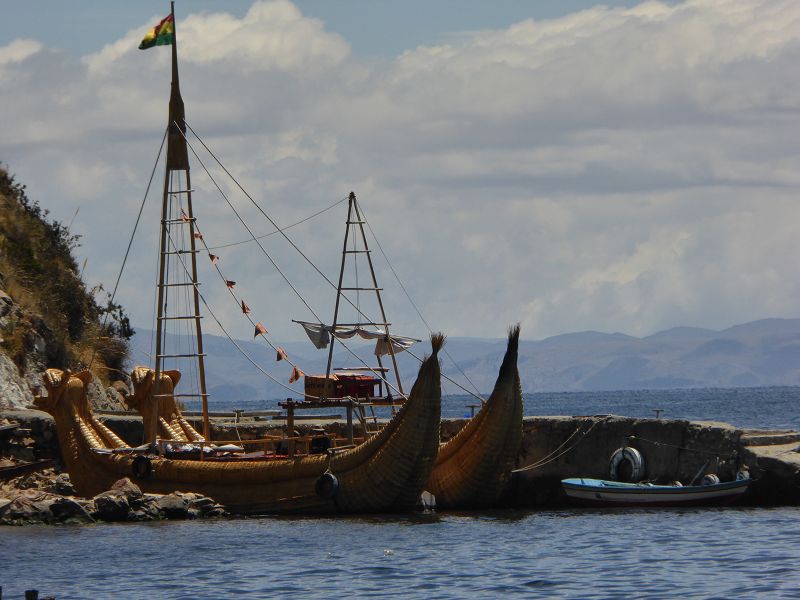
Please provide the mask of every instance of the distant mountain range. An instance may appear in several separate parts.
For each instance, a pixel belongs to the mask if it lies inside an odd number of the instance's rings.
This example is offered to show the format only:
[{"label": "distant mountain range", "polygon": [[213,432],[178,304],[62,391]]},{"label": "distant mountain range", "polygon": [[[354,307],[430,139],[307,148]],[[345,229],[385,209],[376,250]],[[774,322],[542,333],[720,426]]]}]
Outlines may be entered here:
[{"label": "distant mountain range", "polygon": [[[677,327],[641,338],[618,333],[609,334],[593,331],[564,334],[537,341],[520,341],[519,368],[524,391],[583,391],[704,387],[744,387],[782,385],[800,385],[800,319],[762,319],[719,331],[689,327]],[[208,386],[211,396],[232,401],[289,397],[289,391],[271,381],[225,338],[209,335],[204,337]],[[446,345],[447,355],[441,356],[444,373],[467,388],[474,389],[459,371],[463,371],[478,390],[485,393],[492,389],[505,348],[505,340],[470,338],[450,338]],[[265,345],[239,340],[239,345],[256,364],[282,382],[288,382],[290,366],[275,361],[275,353]],[[283,346],[307,374],[324,373],[328,351],[317,350],[309,343],[293,343]],[[133,339],[133,357],[136,364],[149,364],[148,353],[151,336],[149,331],[139,329]],[[398,356],[401,375],[407,388],[413,383],[418,362],[404,352]],[[334,357],[334,366],[353,367],[360,364],[338,345]],[[348,345],[367,361],[373,346],[348,340]],[[462,393],[458,387],[443,380],[443,393]],[[411,350],[421,357],[430,346],[422,342]]]}]

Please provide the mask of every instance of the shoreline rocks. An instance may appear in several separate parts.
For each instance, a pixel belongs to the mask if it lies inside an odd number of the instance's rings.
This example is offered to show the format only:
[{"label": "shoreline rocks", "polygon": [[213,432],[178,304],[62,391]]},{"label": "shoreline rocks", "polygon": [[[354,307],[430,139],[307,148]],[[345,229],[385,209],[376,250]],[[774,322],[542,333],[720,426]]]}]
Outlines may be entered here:
[{"label": "shoreline rocks", "polygon": [[222,517],[228,514],[223,507],[211,499],[200,494],[177,492],[165,495],[145,494],[128,478],[118,480],[111,489],[90,499],[80,498],[68,493],[63,495],[56,490],[73,493],[68,474],[47,474],[37,473],[22,477],[0,487],[0,525],[63,524],[80,524],[100,522],[137,522],[175,519],[179,520]]}]

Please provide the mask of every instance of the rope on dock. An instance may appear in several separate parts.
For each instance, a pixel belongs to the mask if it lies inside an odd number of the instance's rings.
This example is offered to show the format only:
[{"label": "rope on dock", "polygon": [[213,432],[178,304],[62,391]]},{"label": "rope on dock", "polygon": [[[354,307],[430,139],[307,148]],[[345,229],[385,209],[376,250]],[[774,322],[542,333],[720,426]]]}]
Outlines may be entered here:
[{"label": "rope on dock", "polygon": [[609,419],[609,417],[603,417],[593,423],[573,445],[562,452],[558,452],[579,432],[585,423],[581,422],[575,431],[558,447],[553,451],[538,461],[532,464],[522,468],[513,470],[512,473],[519,473],[529,471],[538,468],[556,460],[575,449],[598,424]]},{"label": "rope on dock", "polygon": [[631,435],[627,437],[630,440],[635,440],[648,443],[659,446],[669,447],[695,453],[708,455],[720,458],[734,458],[739,455],[737,451],[729,454],[725,454],[710,451],[691,448],[648,439]]}]

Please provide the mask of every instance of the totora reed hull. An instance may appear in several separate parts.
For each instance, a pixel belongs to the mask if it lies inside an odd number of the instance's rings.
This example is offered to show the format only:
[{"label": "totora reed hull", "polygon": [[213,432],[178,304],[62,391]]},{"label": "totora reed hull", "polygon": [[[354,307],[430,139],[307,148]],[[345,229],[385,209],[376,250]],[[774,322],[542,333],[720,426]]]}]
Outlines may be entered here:
[{"label": "totora reed hull", "polygon": [[[438,449],[441,391],[438,352],[443,342],[441,334],[432,337],[433,352],[422,364],[408,400],[384,428],[361,444],[333,455],[310,455],[291,458],[247,459],[224,461],[176,460],[155,456],[145,457],[126,452],[127,446],[92,415],[88,407],[85,385],[92,376],[87,372],[74,375],[54,369],[47,370],[44,377],[49,396],[36,399],[37,406],[51,414],[55,419],[62,456],[76,491],[81,495],[89,497],[109,489],[120,478],[133,477],[135,460],[148,460],[150,467],[148,477],[135,479],[144,492],[167,493],[175,491],[197,492],[212,497],[234,513],[352,513],[405,511],[413,509],[432,469]],[[314,489],[324,473],[332,473],[338,481],[338,490],[330,497],[321,497]]]},{"label": "totora reed hull", "polygon": [[441,446],[435,465],[426,489],[436,497],[436,503],[439,508],[475,508],[492,506],[498,501],[511,476],[511,472],[515,465],[522,438],[523,400],[517,361],[520,328],[516,326],[510,332],[506,351],[493,392],[481,409],[451,440]]}]

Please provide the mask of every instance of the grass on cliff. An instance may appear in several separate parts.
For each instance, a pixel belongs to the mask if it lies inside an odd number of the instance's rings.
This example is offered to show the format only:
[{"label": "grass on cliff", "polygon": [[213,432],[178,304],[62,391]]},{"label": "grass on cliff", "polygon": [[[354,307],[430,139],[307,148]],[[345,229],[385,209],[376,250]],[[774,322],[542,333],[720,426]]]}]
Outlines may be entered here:
[{"label": "grass on cliff", "polygon": [[[128,352],[128,341],[134,333],[122,306],[109,303],[109,295],[100,287],[87,291],[72,252],[79,244],[79,236],[73,235],[61,222],[49,219],[49,212],[26,195],[25,186],[17,183],[4,167],[0,164],[0,286],[21,310],[16,310],[4,316],[5,326],[0,332],[4,349],[24,373],[27,369],[30,355],[34,352],[42,354],[46,367],[85,369],[93,359],[93,370],[106,381],[120,378]],[[99,304],[95,295],[103,295],[103,301]]]}]

